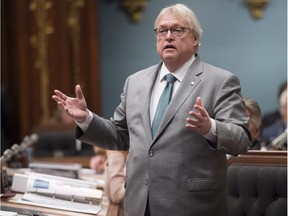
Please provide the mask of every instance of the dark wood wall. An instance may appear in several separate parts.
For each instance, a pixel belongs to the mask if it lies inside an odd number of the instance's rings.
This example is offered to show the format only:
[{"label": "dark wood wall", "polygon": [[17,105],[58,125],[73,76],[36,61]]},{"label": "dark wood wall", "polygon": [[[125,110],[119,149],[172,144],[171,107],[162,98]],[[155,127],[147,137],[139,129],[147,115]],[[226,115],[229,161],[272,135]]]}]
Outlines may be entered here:
[{"label": "dark wood wall", "polygon": [[13,128],[13,135],[10,139],[10,143],[15,142],[20,142],[24,135],[30,134],[33,128],[49,120],[57,106],[51,98],[54,89],[58,89],[64,91],[65,93],[74,95],[75,84],[80,83],[90,109],[100,113],[99,60],[98,7],[96,0],[1,0],[1,85],[6,87],[10,96],[14,109]]}]

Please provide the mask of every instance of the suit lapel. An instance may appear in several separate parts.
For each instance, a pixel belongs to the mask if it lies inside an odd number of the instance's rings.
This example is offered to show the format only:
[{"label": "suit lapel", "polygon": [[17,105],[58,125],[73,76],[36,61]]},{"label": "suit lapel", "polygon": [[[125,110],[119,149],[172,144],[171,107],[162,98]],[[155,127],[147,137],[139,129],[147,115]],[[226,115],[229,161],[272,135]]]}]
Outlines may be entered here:
[{"label": "suit lapel", "polygon": [[161,63],[156,67],[154,67],[150,69],[147,73],[148,74],[146,78],[146,79],[143,80],[141,88],[140,97],[140,98],[142,101],[140,102],[141,106],[141,113],[143,124],[145,130],[146,136],[150,144],[152,141],[151,125],[150,112],[150,101],[153,88],[155,80],[157,76],[159,69],[160,68],[162,63]]},{"label": "suit lapel", "polygon": [[[179,109],[185,102],[188,97],[193,91],[200,81],[201,81],[198,75],[202,73],[203,64],[199,58],[196,58],[195,60],[189,68],[178,89],[175,95],[167,108],[166,112],[155,136],[154,141],[155,141],[172,119],[173,117]],[[187,115],[188,117],[188,112]],[[184,122],[183,125],[185,124]]]}]

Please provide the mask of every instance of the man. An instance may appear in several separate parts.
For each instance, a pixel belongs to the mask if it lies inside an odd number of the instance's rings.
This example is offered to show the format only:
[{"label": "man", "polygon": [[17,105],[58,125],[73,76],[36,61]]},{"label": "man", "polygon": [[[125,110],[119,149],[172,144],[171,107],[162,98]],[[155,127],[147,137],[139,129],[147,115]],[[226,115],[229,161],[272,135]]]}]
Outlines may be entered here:
[{"label": "man", "polygon": [[281,119],[276,120],[274,123],[263,129],[261,136],[262,141],[266,144],[267,149],[272,150],[286,150],[287,148],[287,87],[281,94],[279,98],[279,111],[281,118]]},{"label": "man", "polygon": [[[208,216],[227,215],[226,164],[226,154],[236,155],[240,153],[245,153],[250,147],[250,135],[246,126],[248,120],[240,90],[240,84],[238,78],[229,72],[202,62],[197,54],[202,32],[200,25],[194,13],[181,3],[162,9],[155,22],[156,42],[157,51],[162,60],[159,64],[140,71],[130,76],[126,81],[120,104],[115,110],[114,118],[107,120],[89,111],[79,85],[75,87],[76,98],[69,97],[56,89],[53,98],[77,123],[76,134],[77,138],[87,143],[92,143],[102,148],[118,150],[129,150],[126,167],[126,187],[124,205],[125,216],[141,216],[145,215],[160,216]],[[175,81],[172,95],[172,99],[167,108],[158,129],[154,129],[154,121],[158,119],[157,104],[162,104],[161,93],[168,81],[169,87],[172,79],[165,77],[173,75]]]},{"label": "man", "polygon": [[244,100],[246,112],[249,118],[248,125],[249,130],[252,138],[252,144],[251,149],[254,150],[260,150],[260,142],[259,138],[261,129],[262,116],[261,109],[257,101],[254,100],[246,97]]},{"label": "man", "polygon": [[[262,119],[262,123],[261,130],[262,131],[266,128],[271,125],[277,121],[282,119],[282,117],[279,108],[275,110],[274,110],[263,115]],[[277,95],[277,101],[279,102],[280,97],[283,92],[287,89],[287,80],[286,80],[282,82],[278,88]]]}]

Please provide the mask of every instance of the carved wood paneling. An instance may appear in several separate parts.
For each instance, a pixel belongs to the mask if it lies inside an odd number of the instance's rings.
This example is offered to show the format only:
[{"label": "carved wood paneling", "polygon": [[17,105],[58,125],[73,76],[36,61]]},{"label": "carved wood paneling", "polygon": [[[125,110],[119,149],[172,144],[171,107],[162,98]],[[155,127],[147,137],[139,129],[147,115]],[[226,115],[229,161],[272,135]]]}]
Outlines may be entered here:
[{"label": "carved wood paneling", "polygon": [[[41,64],[39,65],[40,48],[34,45],[38,43],[40,34],[39,21],[43,16],[36,15],[36,9],[31,9],[32,0],[1,0],[1,42],[2,46],[1,55],[1,85],[5,85],[10,93],[15,110],[15,119],[14,128],[15,132],[13,136],[12,142],[17,142],[21,141],[23,136],[30,133],[38,125],[52,116],[57,104],[51,98],[54,89],[58,89],[63,91],[68,94],[74,94],[74,88],[76,83],[81,83],[89,108],[100,114],[100,93],[99,56],[98,15],[97,1],[83,0],[37,0],[51,3],[51,7],[46,9],[45,21],[41,25],[45,31],[47,43],[44,47],[46,54],[45,61],[47,64],[47,92],[43,90],[43,82],[41,82]],[[76,24],[71,23],[72,18],[76,18]],[[47,97],[46,104],[42,99]],[[38,68],[34,66],[38,64]]]}]

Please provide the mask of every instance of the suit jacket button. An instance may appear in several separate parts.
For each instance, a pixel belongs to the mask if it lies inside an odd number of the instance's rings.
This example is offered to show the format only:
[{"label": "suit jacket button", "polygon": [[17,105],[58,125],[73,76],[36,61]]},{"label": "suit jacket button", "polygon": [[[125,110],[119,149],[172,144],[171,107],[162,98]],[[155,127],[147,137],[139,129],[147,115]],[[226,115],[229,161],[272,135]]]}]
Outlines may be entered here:
[{"label": "suit jacket button", "polygon": [[153,151],[149,151],[149,156],[152,157],[154,156],[154,152]]},{"label": "suit jacket button", "polygon": [[145,185],[148,185],[148,180],[146,179],[145,181]]}]

